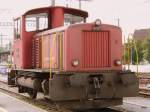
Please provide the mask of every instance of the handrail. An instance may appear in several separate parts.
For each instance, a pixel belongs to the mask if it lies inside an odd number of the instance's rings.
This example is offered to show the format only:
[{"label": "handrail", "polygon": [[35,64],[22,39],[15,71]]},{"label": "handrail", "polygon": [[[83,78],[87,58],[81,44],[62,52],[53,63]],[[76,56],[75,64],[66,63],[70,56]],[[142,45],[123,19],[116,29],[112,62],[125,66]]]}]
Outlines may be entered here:
[{"label": "handrail", "polygon": [[50,71],[50,79],[52,79],[52,68],[53,58],[52,60],[53,52],[53,48],[55,45],[56,40],[57,36],[57,33],[51,35],[53,36],[54,35],[52,43],[52,47],[50,49],[50,67],[49,65]]},{"label": "handrail", "polygon": [[62,70],[62,40],[63,34],[61,32],[59,35],[59,48],[60,46],[59,51],[59,61],[60,63],[59,62],[60,66],[60,70]]},{"label": "handrail", "polygon": [[[136,40],[134,39],[133,38],[133,34],[129,34],[128,39],[128,43],[127,47],[128,51],[128,60],[129,58],[128,62],[129,60],[128,67],[128,71],[130,68],[130,48],[134,47],[136,55],[136,67],[137,65],[136,73],[138,77],[139,75],[139,60],[138,49],[136,44]],[[133,45],[129,45],[130,41],[129,38],[131,35],[132,39]]]}]

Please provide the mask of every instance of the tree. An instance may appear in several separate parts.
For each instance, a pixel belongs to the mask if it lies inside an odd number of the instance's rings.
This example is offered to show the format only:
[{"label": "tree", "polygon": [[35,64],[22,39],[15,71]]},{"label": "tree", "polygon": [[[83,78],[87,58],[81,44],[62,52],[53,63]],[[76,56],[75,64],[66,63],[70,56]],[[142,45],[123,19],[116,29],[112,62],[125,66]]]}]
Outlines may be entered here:
[{"label": "tree", "polygon": [[143,50],[144,50],[143,44],[143,40],[135,40],[134,39],[137,50],[137,52],[136,54],[135,45],[133,49],[132,47],[133,50],[132,51],[132,56],[133,58],[132,57],[133,64],[136,64],[137,62],[137,54],[138,56],[138,61],[139,63],[143,61],[144,61],[144,54]]},{"label": "tree", "polygon": [[[131,39],[127,41],[129,42],[124,44],[125,50],[124,59],[125,57],[124,62],[125,60],[124,64],[128,64],[131,63],[131,59],[132,60],[132,64],[137,64],[137,55],[138,53],[138,61],[139,63],[143,61],[144,54],[143,49],[144,49],[143,46],[143,41],[141,40],[135,40]],[[136,52],[135,46],[137,48],[137,54]]]},{"label": "tree", "polygon": [[143,49],[144,55],[144,59],[150,63],[150,35],[148,36],[144,39],[143,45],[144,49],[144,51]]}]

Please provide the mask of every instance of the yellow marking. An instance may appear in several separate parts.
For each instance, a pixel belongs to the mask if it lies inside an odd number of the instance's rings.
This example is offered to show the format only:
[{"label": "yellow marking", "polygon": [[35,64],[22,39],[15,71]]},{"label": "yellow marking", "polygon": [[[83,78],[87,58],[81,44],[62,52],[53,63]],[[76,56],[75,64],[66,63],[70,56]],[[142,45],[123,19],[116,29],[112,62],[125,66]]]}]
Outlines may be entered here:
[{"label": "yellow marking", "polygon": [[139,57],[138,53],[137,44],[136,46],[136,42],[137,41],[133,40],[134,41],[134,45],[136,54],[136,60],[137,72],[137,76],[139,76],[139,69],[138,71],[139,65],[139,60],[138,55]]},{"label": "yellow marking", "polygon": [[60,60],[60,70],[62,70],[62,35],[64,34],[60,33],[60,40],[59,38],[60,42],[60,55],[59,58],[60,56],[59,62]]},{"label": "yellow marking", "polygon": [[[51,45],[50,52],[50,79],[52,79],[52,71],[53,57],[53,50],[55,46],[57,37],[59,37],[59,45],[60,43],[59,48],[60,46],[59,51],[59,59],[60,63],[59,61],[60,67],[60,71],[62,68],[62,33],[54,33],[56,34],[52,34],[52,38],[53,38]],[[53,35],[54,35],[54,36],[53,37]]]},{"label": "yellow marking", "polygon": [[51,48],[50,49],[50,79],[52,79],[52,67],[53,59],[52,61],[53,52],[53,48],[55,45],[57,36],[57,32],[56,34],[52,34],[52,37],[54,35]]},{"label": "yellow marking", "polygon": [[124,60],[123,58],[124,63],[123,64],[127,63],[126,62],[126,56],[125,58],[126,52],[126,48],[125,39],[125,35],[124,38],[124,57],[123,55]]},{"label": "yellow marking", "polygon": [[44,39],[43,33],[42,31],[42,38],[41,45],[41,49],[42,55],[41,56],[42,60],[41,58],[42,64],[43,67],[43,60],[44,62],[43,57],[43,48],[44,50],[43,45],[43,39],[44,41],[43,37]]},{"label": "yellow marking", "polygon": [[[128,39],[128,57],[131,57],[129,56],[130,52],[129,49],[133,47],[134,47],[136,55],[136,60],[137,72],[136,70],[137,73],[136,74],[138,78],[139,74],[139,60],[138,55],[139,57],[138,53],[138,49],[136,44],[136,40],[134,38],[132,41],[133,45],[130,46],[129,44],[130,42],[129,37],[131,36],[133,39],[133,34],[129,34]],[[130,68],[130,64],[128,66],[128,70]],[[130,62],[130,60],[128,61]]]},{"label": "yellow marking", "polygon": [[128,71],[130,68],[130,50],[129,39],[129,35],[128,38],[128,45],[127,43],[128,47],[127,45],[128,53]]}]

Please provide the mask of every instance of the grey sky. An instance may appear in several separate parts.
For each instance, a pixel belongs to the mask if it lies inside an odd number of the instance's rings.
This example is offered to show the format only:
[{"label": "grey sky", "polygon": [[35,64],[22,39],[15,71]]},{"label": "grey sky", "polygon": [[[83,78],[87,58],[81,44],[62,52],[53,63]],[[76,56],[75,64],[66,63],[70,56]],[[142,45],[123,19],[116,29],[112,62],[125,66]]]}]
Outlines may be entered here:
[{"label": "grey sky", "polygon": [[[104,24],[105,23],[117,24],[117,18],[120,18],[120,24],[123,30],[124,34],[131,33],[135,30],[134,29],[146,28],[150,27],[150,4],[149,0],[93,0],[93,2],[83,2],[83,9],[88,11],[89,13],[89,17],[88,21],[90,22],[95,20],[96,18],[100,18]],[[6,19],[15,15],[19,15],[20,14],[26,10],[37,7],[48,6],[50,5],[50,0],[0,0],[0,9],[10,9],[10,13],[8,10],[6,15],[3,11],[0,11],[0,18],[1,20],[4,16],[6,18],[4,19],[5,21],[7,16],[8,18]],[[78,6],[77,2],[72,2],[75,0],[67,0],[71,7],[76,7]],[[57,0],[57,4],[66,4],[65,0]]]}]

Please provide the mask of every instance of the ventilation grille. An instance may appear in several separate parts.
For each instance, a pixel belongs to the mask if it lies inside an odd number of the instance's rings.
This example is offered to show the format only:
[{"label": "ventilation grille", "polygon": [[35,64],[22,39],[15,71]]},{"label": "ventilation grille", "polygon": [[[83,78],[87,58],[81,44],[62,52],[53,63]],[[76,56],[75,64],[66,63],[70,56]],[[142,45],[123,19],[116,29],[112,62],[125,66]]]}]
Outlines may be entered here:
[{"label": "ventilation grille", "polygon": [[109,39],[109,32],[107,31],[96,32],[88,31],[84,31],[82,37],[83,35],[82,40],[83,43],[82,50],[83,55],[82,59],[83,57],[82,61],[83,59],[82,66],[84,68],[96,68],[109,67],[110,65],[110,56],[109,49],[110,51],[109,45],[110,47],[109,42],[110,44]]},{"label": "ventilation grille", "polygon": [[32,42],[32,67],[35,68],[41,68],[41,52],[42,54],[41,49],[41,40],[42,39],[38,38],[35,37]]}]

